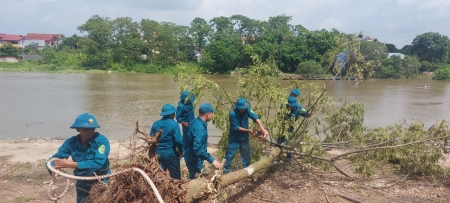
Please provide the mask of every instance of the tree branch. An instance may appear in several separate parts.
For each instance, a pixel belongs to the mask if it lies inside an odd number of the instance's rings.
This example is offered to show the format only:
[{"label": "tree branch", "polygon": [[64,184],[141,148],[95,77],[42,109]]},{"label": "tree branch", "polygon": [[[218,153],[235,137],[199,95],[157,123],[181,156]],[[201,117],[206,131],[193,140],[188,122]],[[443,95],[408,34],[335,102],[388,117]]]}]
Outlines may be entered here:
[{"label": "tree branch", "polygon": [[349,197],[339,193],[335,193],[336,195],[348,200],[354,203],[365,203],[363,201],[357,200],[353,198]]},{"label": "tree branch", "polygon": [[222,103],[223,107],[224,105],[226,109],[227,108],[230,112],[232,110],[227,106],[226,106],[224,102],[220,99],[208,88],[206,88],[218,101]]},{"label": "tree branch", "polygon": [[224,88],[223,86],[218,80],[215,76],[213,76],[215,80],[219,85],[222,89],[232,105],[233,103],[233,102],[228,95],[228,94]]},{"label": "tree branch", "polygon": [[424,142],[428,141],[441,139],[450,137],[450,134],[449,136],[445,136],[436,138],[433,138],[422,140],[417,141],[409,143],[399,145],[391,146],[378,147],[365,149],[360,150],[352,151],[338,155],[329,159],[332,161],[333,161],[341,157],[346,156],[352,154],[359,153],[367,151],[382,149],[390,149],[402,147],[407,146]]}]

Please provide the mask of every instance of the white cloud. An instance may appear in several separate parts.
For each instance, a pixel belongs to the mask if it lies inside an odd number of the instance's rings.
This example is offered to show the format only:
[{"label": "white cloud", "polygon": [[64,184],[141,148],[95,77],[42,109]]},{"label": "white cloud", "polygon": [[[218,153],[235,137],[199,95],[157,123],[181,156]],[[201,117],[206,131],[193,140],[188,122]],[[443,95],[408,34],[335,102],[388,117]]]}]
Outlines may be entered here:
[{"label": "white cloud", "polygon": [[448,8],[450,5],[450,1],[446,0],[426,0],[428,1],[423,1],[420,3],[420,7],[426,9],[433,9],[437,8],[441,9]]},{"label": "white cloud", "polygon": [[330,28],[335,28],[339,30],[340,29],[344,28],[344,21],[341,20],[337,18],[331,17],[330,17],[326,19],[319,24],[319,27]]},{"label": "white cloud", "polygon": [[450,23],[450,1],[444,0],[379,0],[375,1],[347,0],[249,0],[245,1],[231,0],[170,0],[166,1],[148,0],[66,0],[62,1],[52,0],[2,0],[2,5],[11,5],[9,9],[3,9],[0,13],[0,32],[26,34],[27,32],[60,33],[67,35],[79,34],[76,27],[86,22],[93,14],[114,19],[118,17],[130,17],[135,21],[139,22],[142,18],[170,22],[182,25],[188,25],[196,17],[200,17],[208,21],[214,17],[223,16],[229,17],[236,14],[240,14],[256,20],[267,20],[271,17],[284,14],[292,17],[291,24],[295,25],[300,24],[311,30],[330,29],[334,28],[347,33],[354,33],[362,30],[365,34],[397,45],[400,49],[403,45],[411,43],[415,36],[432,31],[450,36],[450,28],[447,28]]}]

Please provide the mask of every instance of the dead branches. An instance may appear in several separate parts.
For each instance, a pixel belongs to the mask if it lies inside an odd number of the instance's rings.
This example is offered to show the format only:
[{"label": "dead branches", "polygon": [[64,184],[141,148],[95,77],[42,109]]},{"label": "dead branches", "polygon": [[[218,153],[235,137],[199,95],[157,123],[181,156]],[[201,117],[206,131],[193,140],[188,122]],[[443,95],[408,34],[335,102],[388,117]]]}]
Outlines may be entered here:
[{"label": "dead branches", "polygon": [[[178,180],[170,178],[160,167],[157,159],[156,152],[158,141],[161,136],[162,130],[152,136],[148,135],[140,126],[138,122],[136,122],[136,128],[134,134],[134,140],[143,140],[146,142],[136,143],[132,143],[136,145],[130,146],[131,150],[135,154],[129,157],[128,162],[130,163],[121,166],[117,170],[134,167],[139,168],[145,172],[155,184],[164,202],[175,202],[177,203],[186,202],[187,180]],[[87,202],[158,202],[157,197],[151,191],[148,184],[140,173],[134,172],[130,172],[112,177],[110,181],[106,185],[102,184],[95,184],[90,191],[90,195]]]}]

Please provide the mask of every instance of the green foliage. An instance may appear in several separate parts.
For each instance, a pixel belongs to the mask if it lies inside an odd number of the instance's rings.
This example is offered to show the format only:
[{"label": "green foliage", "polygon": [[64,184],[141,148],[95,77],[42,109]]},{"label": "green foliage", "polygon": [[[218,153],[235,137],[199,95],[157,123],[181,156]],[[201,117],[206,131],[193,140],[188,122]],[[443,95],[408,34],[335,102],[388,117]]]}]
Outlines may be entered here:
[{"label": "green foliage", "polygon": [[443,152],[448,142],[450,133],[449,128],[449,124],[445,121],[440,121],[428,130],[424,130],[423,122],[415,122],[408,125],[404,122],[383,128],[378,128],[367,132],[364,136],[365,142],[360,142],[360,149],[373,148],[380,148],[377,150],[372,150],[363,152],[352,156],[351,159],[356,165],[356,171],[364,176],[371,176],[376,168],[380,168],[384,165],[393,164],[397,165],[399,170],[405,174],[416,175],[439,176],[443,175],[447,176],[448,171],[445,171],[442,167],[438,165],[438,161],[444,157]]},{"label": "green foliage", "polygon": [[111,20],[108,18],[104,18],[94,15],[84,24],[79,26],[78,29],[81,33],[86,32],[88,35],[84,38],[80,39],[78,43],[86,55],[82,62],[82,66],[95,67],[105,70],[109,68],[113,60],[112,55],[110,51],[112,43],[112,29]]},{"label": "green foliage", "polygon": [[388,53],[399,53],[400,50],[398,49],[397,48],[394,44],[386,43],[385,46],[387,47],[388,51]]},{"label": "green foliage", "polygon": [[315,61],[309,60],[311,61],[305,61],[301,63],[298,65],[296,73],[307,77],[312,76],[319,76],[323,74],[323,72],[321,64]]},{"label": "green foliage", "polygon": [[143,45],[140,38],[139,26],[138,23],[132,21],[132,19],[128,17],[124,18],[117,18],[109,23],[111,23],[112,42],[111,44],[112,54],[112,58],[114,63],[120,63],[126,66],[126,67],[130,67],[137,63],[141,62],[141,50]]},{"label": "green foliage", "polygon": [[0,48],[0,56],[7,56],[14,57],[18,57],[18,55],[20,51],[16,46],[15,48],[12,44],[8,43],[5,43],[7,44],[3,44]]},{"label": "green foliage", "polygon": [[0,63],[0,70],[10,71],[29,72],[33,71],[34,72],[38,71],[39,72],[49,72],[70,73],[104,73],[104,71],[98,70],[92,69],[94,70],[89,70],[82,68],[78,66],[67,66],[51,64],[47,64],[43,62],[39,63],[40,62],[26,61],[20,61],[16,63]]},{"label": "green foliage", "polygon": [[[450,46],[448,37],[435,33],[427,33],[417,36],[412,45],[408,45],[399,50],[392,44],[385,44],[375,41],[369,42],[361,41],[362,33],[354,34],[346,34],[335,29],[327,30],[309,30],[299,24],[295,25],[291,24],[292,16],[280,15],[269,17],[266,21],[253,19],[240,15],[214,17],[209,22],[199,17],[193,19],[189,26],[183,26],[168,22],[162,22],[146,19],[137,22],[129,17],[119,17],[115,19],[95,15],[76,28],[85,36],[78,36],[62,37],[62,44],[54,51],[44,50],[45,60],[39,63],[54,64],[58,66],[81,66],[85,69],[94,69],[136,72],[153,72],[158,71],[167,72],[166,68],[175,66],[179,62],[189,63],[193,61],[212,72],[229,73],[236,69],[247,68],[253,65],[252,55],[258,55],[262,61],[272,60],[274,64],[280,71],[292,73],[298,71],[298,67],[301,62],[313,61],[320,62],[323,68],[323,74],[339,74],[346,77],[363,79],[372,77],[389,78],[414,77],[417,73],[417,64],[415,59],[406,59],[402,71],[393,65],[381,66],[382,61],[387,57],[387,53],[399,51],[411,56],[415,55],[422,61],[427,61],[433,64],[449,62],[449,52]],[[340,52],[347,55],[346,67],[342,70],[333,63]],[[319,75],[319,69],[315,68],[307,69],[302,68],[301,73],[305,75]],[[422,64],[420,71],[434,71],[437,67]],[[18,55],[13,50],[5,51],[0,50],[1,54]],[[12,45],[5,45],[4,50]],[[27,49],[24,53],[31,51]]]},{"label": "green foliage", "polygon": [[366,61],[367,60],[380,61],[387,58],[388,56],[388,49],[383,43],[372,41],[361,41],[361,52],[364,56]]},{"label": "green foliage", "polygon": [[[335,36],[331,48],[322,55],[321,60],[322,64],[326,64],[330,69],[333,74],[341,73],[349,78],[358,78],[362,79],[371,77],[374,71],[374,68],[378,65],[379,61],[375,60],[366,60],[366,57],[362,53],[360,44],[361,42],[356,34],[352,35],[339,34]],[[336,58],[336,56],[341,53],[345,53],[347,57],[346,58],[345,69],[341,71],[341,66],[334,66]]]},{"label": "green foliage", "polygon": [[421,68],[420,66],[419,71],[423,72],[426,71],[432,72],[436,70],[438,67],[438,65],[433,63],[431,63],[427,61],[420,61],[421,65]]},{"label": "green foliage", "polygon": [[[306,92],[311,91],[311,97],[316,100],[319,95],[318,90],[324,88],[316,84],[301,85],[298,83],[294,83],[288,87],[281,87],[279,83],[274,83],[271,76],[278,73],[278,71],[273,60],[274,59],[263,62],[258,56],[253,57],[255,65],[249,68],[247,75],[238,79],[236,93],[225,92],[221,89],[220,84],[214,81],[214,76],[203,75],[203,71],[193,68],[187,64],[179,64],[178,71],[174,75],[175,81],[179,82],[180,90],[189,89],[192,93],[196,95],[196,101],[201,100],[204,95],[209,100],[217,111],[214,116],[213,122],[216,127],[222,130],[223,135],[219,143],[220,148],[219,157],[222,157],[226,151],[228,142],[229,126],[229,112],[234,109],[233,105],[237,98],[241,97],[246,98],[249,102],[253,111],[258,115],[263,124],[275,138],[280,135],[280,130],[289,124],[277,118],[280,104],[285,103],[289,92],[292,87],[303,87]],[[251,142],[252,150],[252,160],[257,161],[261,157],[262,151],[265,145],[253,138]],[[286,136],[296,142],[301,139],[306,140],[311,139],[302,132],[302,136],[296,137],[292,133]],[[333,102],[328,97],[324,97],[319,105],[321,109],[327,109],[322,103]],[[320,154],[324,152],[314,147],[311,151],[318,151],[313,154]],[[257,129],[257,125],[251,122],[250,128]],[[298,121],[292,126],[299,127]],[[237,165],[240,161],[235,161]]]},{"label": "green foliage", "polygon": [[413,56],[405,56],[405,58],[403,61],[403,68],[405,71],[405,76],[407,79],[415,76],[415,75],[419,74],[419,68],[421,67],[421,63],[419,61],[417,57]]},{"label": "green foliage", "polygon": [[[393,163],[400,172],[411,175],[426,175],[446,177],[448,172],[441,167],[437,163],[443,156],[450,137],[449,124],[445,121],[440,122],[428,130],[423,129],[423,123],[415,122],[409,125],[403,123],[397,124],[384,128],[368,129],[363,126],[364,116],[364,106],[356,102],[342,101],[335,107],[334,99],[327,95],[323,86],[314,83],[304,84],[293,82],[287,87],[283,87],[278,83],[274,83],[271,77],[276,66],[274,60],[262,61],[259,57],[253,56],[254,65],[250,67],[246,76],[239,78],[235,93],[225,92],[213,75],[195,67],[191,64],[180,63],[177,67],[178,71],[174,75],[174,80],[179,82],[180,91],[189,90],[200,100],[209,100],[217,111],[213,119],[213,124],[223,131],[223,135],[219,143],[220,148],[219,157],[223,157],[227,147],[229,130],[229,113],[233,108],[234,101],[240,97],[246,98],[270,134],[273,143],[280,136],[286,137],[288,141],[284,148],[301,155],[301,162],[322,166],[325,171],[330,168],[330,163],[325,161],[325,148],[343,147],[356,150],[348,157],[358,174],[366,177],[376,173],[378,168],[389,166]],[[281,119],[280,115],[287,113],[285,108],[280,110],[280,104],[285,103],[289,90],[294,87],[300,88],[303,93],[299,101],[302,105],[313,113],[314,117],[297,121],[290,119]],[[255,139],[251,139],[252,153],[252,163],[260,159],[263,150],[270,146],[259,142]],[[287,128],[294,127],[294,132],[285,132]],[[256,124],[252,124],[249,128],[256,129]],[[239,162],[235,159],[235,165]]]},{"label": "green foliage", "polygon": [[441,65],[436,71],[433,76],[433,79],[436,80],[450,80],[450,65]]},{"label": "green foliage", "polygon": [[211,28],[204,19],[197,17],[191,22],[191,26],[189,30],[190,34],[194,37],[193,38],[194,43],[199,49],[201,53],[206,45],[206,40],[211,29]]},{"label": "green foliage", "polygon": [[58,47],[59,50],[66,49],[78,49],[80,37],[74,34],[75,35],[73,35],[69,37],[62,36],[61,38],[62,42]]},{"label": "green foliage", "polygon": [[429,32],[419,35],[413,40],[411,50],[411,54],[418,56],[420,60],[424,60],[430,62],[443,62],[447,63],[449,58],[450,44],[450,40],[447,36],[432,32]]},{"label": "green foliage", "polygon": [[376,67],[375,70],[374,77],[379,78],[412,78],[419,74],[419,70],[421,67],[423,63],[419,62],[418,58],[417,57],[409,56],[405,56],[404,60],[403,60],[398,56],[394,55],[389,58],[385,59],[381,62],[381,65]]},{"label": "green foliage", "polygon": [[30,47],[25,47],[22,51],[23,54],[29,54],[33,52],[34,51],[29,48]]},{"label": "green foliage", "polygon": [[82,52],[66,47],[61,50],[57,51],[53,49],[53,48],[49,46],[45,46],[43,50],[39,52],[39,55],[43,56],[44,61],[42,62],[46,64],[51,64],[61,66],[81,66],[82,62],[82,61],[85,56]]},{"label": "green foliage", "polygon": [[216,65],[209,71],[216,72],[225,72],[228,70],[232,70],[237,67],[237,65],[242,58],[243,54],[243,47],[241,41],[238,37],[234,36],[232,37],[223,39],[212,42],[206,49],[209,55],[210,59],[214,61]]},{"label": "green foliage", "polygon": [[364,119],[364,107],[361,103],[355,102],[343,101],[342,107],[337,109],[333,112],[325,117],[326,123],[325,129],[329,129],[329,133],[323,142],[336,142],[352,140],[358,140],[363,139],[361,136],[364,131],[363,123]]},{"label": "green foliage", "polygon": [[400,52],[401,53],[407,55],[414,55],[412,48],[412,45],[406,45],[399,50]]}]

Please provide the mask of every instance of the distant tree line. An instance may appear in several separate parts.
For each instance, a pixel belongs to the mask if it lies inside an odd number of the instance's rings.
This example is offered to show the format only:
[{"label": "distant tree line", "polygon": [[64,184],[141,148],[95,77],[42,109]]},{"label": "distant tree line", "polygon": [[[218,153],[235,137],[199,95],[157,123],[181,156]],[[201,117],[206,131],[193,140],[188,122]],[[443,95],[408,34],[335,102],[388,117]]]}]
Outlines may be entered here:
[{"label": "distant tree line", "polygon": [[[429,32],[417,36],[411,44],[398,49],[392,44],[381,43],[377,40],[369,41],[364,41],[362,33],[354,34],[347,34],[334,29],[328,31],[324,29],[314,31],[308,30],[301,25],[291,25],[292,16],[281,15],[270,18],[266,21],[252,19],[242,15],[234,15],[230,17],[216,17],[208,21],[201,18],[196,18],[187,26],[179,25],[169,22],[162,22],[146,19],[136,22],[129,17],[122,17],[114,19],[94,15],[78,28],[82,36],[75,35],[64,38],[61,46],[56,50],[46,48],[40,52],[45,58],[45,63],[80,66],[88,69],[93,68],[105,70],[145,72],[159,72],[180,62],[196,63],[200,66],[212,72],[228,73],[238,68],[245,68],[253,64],[252,55],[258,55],[261,60],[271,59],[280,71],[288,73],[298,73],[307,76],[313,76],[333,73],[328,60],[324,60],[327,52],[341,46],[339,40],[343,38],[358,40],[358,50],[366,61],[370,61],[373,66],[372,74],[365,74],[364,77],[390,78],[411,78],[424,71],[435,71],[448,68],[450,60],[450,41],[448,37],[437,33]],[[402,59],[396,56],[388,58],[388,53],[401,53],[407,55]],[[351,56],[354,52],[345,52]]]}]

